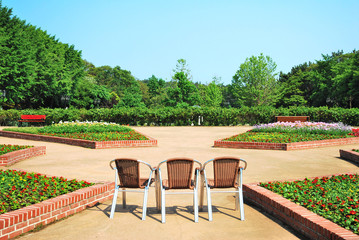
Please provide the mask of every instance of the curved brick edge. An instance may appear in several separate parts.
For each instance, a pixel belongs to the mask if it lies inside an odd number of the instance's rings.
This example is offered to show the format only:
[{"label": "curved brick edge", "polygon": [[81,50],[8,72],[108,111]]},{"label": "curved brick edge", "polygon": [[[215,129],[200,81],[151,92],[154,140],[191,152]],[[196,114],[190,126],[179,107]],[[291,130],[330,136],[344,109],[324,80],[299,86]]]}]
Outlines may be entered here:
[{"label": "curved brick edge", "polygon": [[56,197],[21,209],[0,215],[0,240],[5,240],[10,239],[32,230],[39,226],[46,225],[84,210],[88,207],[91,207],[98,203],[103,202],[112,198],[115,184],[112,182],[105,182],[107,183],[98,184],[78,190],[74,192]]},{"label": "curved brick edge", "polygon": [[[134,140],[112,141],[94,141],[66,138],[50,136],[38,135],[25,133],[21,133],[8,131],[0,131],[0,136],[16,138],[39,141],[45,141],[50,142],[61,143],[89,148],[96,149],[110,148],[133,147],[153,147],[157,146],[157,140],[150,137],[146,136],[150,140]],[[141,134],[145,136],[142,132]]]},{"label": "curved brick edge", "polygon": [[285,151],[294,150],[298,150],[315,148],[331,146],[359,143],[359,137],[350,137],[352,138],[330,139],[326,140],[310,141],[305,142],[283,143],[273,143],[251,142],[244,142],[228,141],[218,140],[214,142],[214,147],[230,148],[249,149],[277,150],[287,150]]},{"label": "curved brick edge", "polygon": [[358,152],[345,150],[340,149],[339,151],[340,153],[340,157],[351,161],[359,164],[359,154]]},{"label": "curved brick edge", "polygon": [[0,166],[9,166],[13,164],[22,160],[30,158],[36,156],[45,155],[46,153],[46,146],[36,146],[34,147],[28,148],[4,154],[0,156]]},{"label": "curved brick edge", "polygon": [[243,184],[244,197],[246,201],[258,207],[291,227],[299,233],[311,239],[359,239],[359,236],[355,234],[351,231],[339,226],[333,222],[318,215],[299,205],[298,205],[271,191],[261,187],[256,183],[252,184]]}]

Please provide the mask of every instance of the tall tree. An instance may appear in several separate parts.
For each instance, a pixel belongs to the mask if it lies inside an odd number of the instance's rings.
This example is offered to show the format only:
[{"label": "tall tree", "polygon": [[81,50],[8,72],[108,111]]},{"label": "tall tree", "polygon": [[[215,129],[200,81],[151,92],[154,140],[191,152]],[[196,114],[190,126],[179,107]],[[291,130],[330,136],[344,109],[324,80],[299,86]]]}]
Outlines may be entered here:
[{"label": "tall tree", "polygon": [[222,92],[220,86],[219,88],[220,81],[219,83],[220,79],[221,78],[213,77],[213,79],[206,87],[204,99],[204,104],[205,106],[214,107],[219,107],[222,102],[223,98]]},{"label": "tall tree", "polygon": [[251,58],[247,58],[245,62],[241,64],[239,69],[233,77],[232,82],[232,91],[233,95],[236,99],[236,103],[240,106],[269,106],[273,105],[277,102],[280,97],[279,86],[277,79],[276,66],[275,62],[268,56],[264,56],[262,53],[258,56],[252,56]]},{"label": "tall tree", "polygon": [[179,59],[177,62],[176,69],[174,69],[174,74],[172,78],[173,87],[168,89],[167,93],[168,95],[167,104],[171,106],[176,106],[176,105],[185,103],[191,106],[199,104],[199,99],[200,99],[199,95],[198,90],[194,84],[190,79],[190,71],[187,66],[185,59]]}]

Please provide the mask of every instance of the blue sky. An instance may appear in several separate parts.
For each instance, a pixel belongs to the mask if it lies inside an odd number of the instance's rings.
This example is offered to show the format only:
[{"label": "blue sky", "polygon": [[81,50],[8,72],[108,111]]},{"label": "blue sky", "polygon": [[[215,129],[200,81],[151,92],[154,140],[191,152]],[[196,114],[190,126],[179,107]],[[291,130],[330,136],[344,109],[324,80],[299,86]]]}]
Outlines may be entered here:
[{"label": "blue sky", "polygon": [[277,63],[277,71],[289,72],[292,67],[309,61],[313,62],[322,58],[321,54],[330,54],[339,50],[349,52],[359,49],[359,0],[300,0],[244,1],[238,0],[208,1],[200,0],[154,0],[150,1],[138,0],[63,0],[59,1],[49,0],[2,0],[2,5],[13,9],[13,14],[21,19],[46,31],[61,41],[75,46],[75,48],[82,51],[82,57],[97,66],[117,66],[130,71],[138,80],[146,79],[154,75],[169,81],[178,59],[185,59],[191,71],[194,82],[209,83],[214,76],[221,77],[222,84],[230,84],[233,76],[243,62],[250,57],[262,53],[271,57]]}]

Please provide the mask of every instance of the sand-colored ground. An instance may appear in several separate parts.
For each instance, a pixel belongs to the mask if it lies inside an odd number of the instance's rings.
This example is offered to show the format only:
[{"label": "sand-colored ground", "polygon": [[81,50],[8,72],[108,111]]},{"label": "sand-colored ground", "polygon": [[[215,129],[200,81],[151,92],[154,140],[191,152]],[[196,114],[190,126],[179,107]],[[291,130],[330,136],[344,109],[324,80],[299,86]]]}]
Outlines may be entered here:
[{"label": "sand-colored ground", "polygon": [[[244,174],[244,182],[249,183],[263,181],[293,179],[351,172],[359,174],[359,166],[339,158],[339,149],[351,149],[358,146],[352,145],[338,146],[305,150],[287,151],[213,148],[213,141],[248,130],[251,127],[133,127],[137,130],[158,140],[158,147],[148,148],[141,148],[91,149],[61,144],[0,137],[0,144],[41,145],[47,147],[47,155],[25,160],[14,165],[10,168],[91,181],[114,181],[114,173],[108,165],[109,161],[118,157],[131,157],[143,160],[155,166],[161,161],[173,157],[191,157],[203,163],[211,158],[219,156],[235,156],[245,159],[248,163],[248,167]],[[128,209],[121,209],[121,198],[118,199],[118,206],[113,220],[109,219],[111,200],[46,227],[40,231],[27,234],[19,239],[169,239],[299,239],[301,236],[296,235],[283,224],[278,223],[252,206],[245,205],[245,221],[239,221],[239,212],[234,211],[234,198],[232,194],[214,194],[212,198],[214,209],[213,222],[208,222],[206,212],[200,212],[199,223],[193,223],[192,204],[192,199],[190,195],[171,195],[166,199],[167,213],[166,224],[161,224],[161,215],[155,210],[155,200],[154,187],[151,186],[148,205],[148,213],[146,221],[141,221],[142,207],[142,194],[130,193],[127,196]]]}]

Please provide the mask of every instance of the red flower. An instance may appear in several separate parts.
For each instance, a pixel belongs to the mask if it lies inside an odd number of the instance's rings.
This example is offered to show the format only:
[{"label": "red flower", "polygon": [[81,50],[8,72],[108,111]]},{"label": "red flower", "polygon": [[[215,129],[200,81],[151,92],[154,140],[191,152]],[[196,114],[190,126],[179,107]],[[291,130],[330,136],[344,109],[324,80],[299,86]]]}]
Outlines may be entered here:
[{"label": "red flower", "polygon": [[350,214],[354,215],[358,212],[352,210],[351,212],[350,210]]}]

